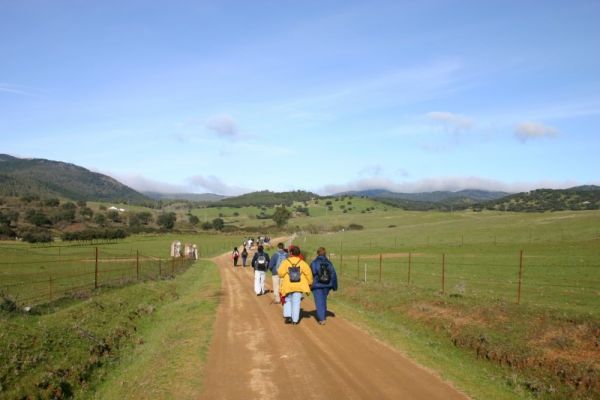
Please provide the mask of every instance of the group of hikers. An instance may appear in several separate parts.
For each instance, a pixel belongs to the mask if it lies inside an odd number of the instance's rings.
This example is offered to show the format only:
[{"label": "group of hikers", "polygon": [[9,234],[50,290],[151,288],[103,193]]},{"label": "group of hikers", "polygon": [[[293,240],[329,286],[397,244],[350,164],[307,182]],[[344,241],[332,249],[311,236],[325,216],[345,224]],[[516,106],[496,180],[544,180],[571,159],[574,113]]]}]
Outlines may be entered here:
[{"label": "group of hikers", "polygon": [[[254,254],[250,264],[254,270],[254,291],[257,296],[265,295],[265,282],[267,270],[271,272],[274,303],[283,304],[283,317],[286,324],[297,325],[300,319],[301,302],[304,297],[312,293],[314,298],[316,310],[316,317],[319,324],[324,325],[327,317],[327,296],[331,290],[337,290],[338,286],[337,275],[333,264],[327,257],[326,250],[323,246],[318,248],[316,257],[309,265],[305,260],[298,246],[292,245],[286,249],[283,243],[278,243],[276,252],[271,256],[265,252],[263,245],[258,245],[257,250]],[[240,255],[242,258],[242,267],[246,267],[248,252],[244,244],[241,254],[235,246],[232,253],[234,269],[238,267],[238,262]]]}]

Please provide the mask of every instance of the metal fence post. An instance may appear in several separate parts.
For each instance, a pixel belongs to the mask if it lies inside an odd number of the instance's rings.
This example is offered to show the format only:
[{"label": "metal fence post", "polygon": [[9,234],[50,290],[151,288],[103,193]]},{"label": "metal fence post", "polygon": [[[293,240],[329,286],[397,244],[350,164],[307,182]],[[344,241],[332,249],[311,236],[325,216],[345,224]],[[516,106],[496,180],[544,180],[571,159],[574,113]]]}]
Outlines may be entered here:
[{"label": "metal fence post", "polygon": [[446,293],[445,292],[445,253],[443,253],[442,256],[442,273],[441,278],[442,294]]},{"label": "metal fence post", "polygon": [[411,273],[411,252],[409,252],[408,255],[408,279],[407,284],[410,285]]},{"label": "metal fence post", "polygon": [[517,300],[517,304],[520,304],[521,292],[522,277],[523,263],[523,250],[520,250],[519,265],[518,283]]},{"label": "metal fence post", "polygon": [[94,286],[96,290],[98,287],[98,267],[99,263],[98,258],[98,247],[96,247],[95,250],[95,279]]}]

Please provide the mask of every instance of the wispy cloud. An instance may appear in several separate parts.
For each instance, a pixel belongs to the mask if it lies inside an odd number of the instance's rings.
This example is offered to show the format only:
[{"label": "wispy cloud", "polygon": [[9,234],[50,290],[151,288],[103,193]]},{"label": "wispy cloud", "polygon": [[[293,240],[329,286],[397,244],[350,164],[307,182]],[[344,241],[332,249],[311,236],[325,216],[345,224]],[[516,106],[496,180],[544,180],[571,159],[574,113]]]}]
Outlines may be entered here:
[{"label": "wispy cloud", "polygon": [[436,112],[430,112],[426,114],[427,118],[431,120],[442,124],[447,129],[455,131],[459,131],[466,130],[470,129],[473,125],[473,120],[465,116],[449,112],[434,111]]},{"label": "wispy cloud", "polygon": [[539,123],[535,122],[522,122],[516,126],[515,132],[515,136],[522,142],[526,142],[527,140],[548,137],[553,138],[558,134],[558,130],[556,128]]},{"label": "wispy cloud", "polygon": [[206,126],[210,131],[214,133],[218,136],[224,138],[231,139],[235,139],[240,136],[240,132],[238,127],[236,123],[232,117],[228,115],[224,114],[222,115],[217,115],[213,116],[206,122]]},{"label": "wispy cloud", "polygon": [[29,91],[26,90],[22,87],[17,85],[13,85],[5,83],[0,82],[0,92],[8,93],[26,96],[34,96],[34,94]]},{"label": "wispy cloud", "polygon": [[366,176],[378,176],[382,175],[383,171],[383,167],[381,165],[375,164],[377,165],[369,165],[364,167],[360,170],[358,172],[359,175]]},{"label": "wispy cloud", "polygon": [[208,192],[222,195],[233,196],[254,191],[253,189],[245,188],[226,184],[220,179],[212,175],[206,176],[200,175],[196,175],[187,179],[188,182],[195,187],[200,187]]}]

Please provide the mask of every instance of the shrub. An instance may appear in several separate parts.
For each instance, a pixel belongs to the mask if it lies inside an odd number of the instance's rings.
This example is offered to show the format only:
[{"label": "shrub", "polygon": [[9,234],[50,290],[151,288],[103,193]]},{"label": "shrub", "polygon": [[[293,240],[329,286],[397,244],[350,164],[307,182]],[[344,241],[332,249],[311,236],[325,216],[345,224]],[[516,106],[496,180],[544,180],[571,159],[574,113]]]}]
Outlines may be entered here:
[{"label": "shrub", "polygon": [[352,223],[348,225],[347,229],[350,230],[363,230],[364,228],[363,226],[359,224]]}]

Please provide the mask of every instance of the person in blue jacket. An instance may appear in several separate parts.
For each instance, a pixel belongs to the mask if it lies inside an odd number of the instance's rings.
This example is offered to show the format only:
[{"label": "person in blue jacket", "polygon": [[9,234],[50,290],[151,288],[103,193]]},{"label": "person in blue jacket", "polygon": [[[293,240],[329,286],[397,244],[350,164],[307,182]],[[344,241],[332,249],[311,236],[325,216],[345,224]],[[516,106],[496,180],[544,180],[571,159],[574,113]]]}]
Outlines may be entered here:
[{"label": "person in blue jacket", "polygon": [[316,314],[319,324],[324,325],[325,323],[327,312],[327,296],[332,288],[335,292],[338,288],[337,274],[332,262],[326,257],[326,249],[323,247],[319,247],[317,251],[317,256],[311,263],[311,268],[313,276],[313,283],[311,288],[314,298],[316,310]]}]

